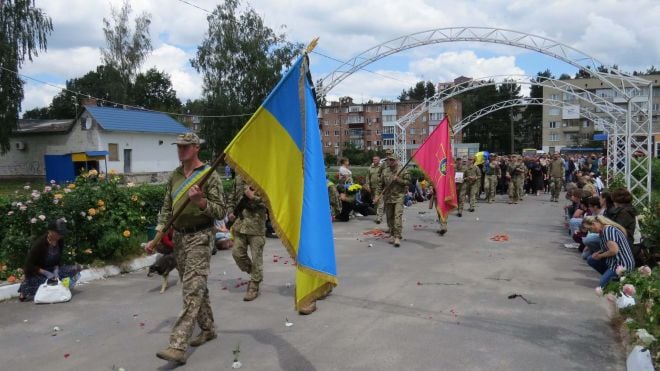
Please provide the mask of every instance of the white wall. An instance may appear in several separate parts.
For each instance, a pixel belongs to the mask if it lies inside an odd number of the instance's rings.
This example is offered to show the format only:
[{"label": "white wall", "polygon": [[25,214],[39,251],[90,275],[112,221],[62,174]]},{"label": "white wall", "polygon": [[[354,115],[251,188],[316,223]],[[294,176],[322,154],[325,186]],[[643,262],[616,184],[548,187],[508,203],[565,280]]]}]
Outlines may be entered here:
[{"label": "white wall", "polygon": [[124,149],[132,149],[131,160],[131,172],[135,173],[146,172],[155,172],[170,171],[180,165],[177,154],[176,146],[170,145],[176,140],[177,134],[145,133],[104,132],[101,137],[101,144],[99,150],[109,150],[108,143],[116,143],[118,146],[119,161],[107,161],[108,171],[113,170],[119,173],[124,173]]},{"label": "white wall", "polygon": [[[34,176],[45,175],[44,154],[48,153],[52,147],[56,147],[64,145],[67,139],[67,134],[43,134],[37,135],[18,136],[10,138],[11,150],[4,155],[0,155],[0,176]],[[20,150],[16,149],[16,142],[25,143],[25,150]]]}]

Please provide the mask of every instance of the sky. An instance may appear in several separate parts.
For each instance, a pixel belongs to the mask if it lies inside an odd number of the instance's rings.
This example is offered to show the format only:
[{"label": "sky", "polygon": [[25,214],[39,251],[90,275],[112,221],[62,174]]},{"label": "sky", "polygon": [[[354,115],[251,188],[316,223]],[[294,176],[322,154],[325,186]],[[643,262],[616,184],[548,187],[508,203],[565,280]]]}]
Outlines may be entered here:
[{"label": "sky", "polygon": [[[331,1],[253,0],[242,5],[252,7],[263,19],[266,25],[278,32],[284,32],[289,40],[306,44],[315,37],[320,37],[316,52],[309,57],[313,80],[324,78],[346,61],[379,44],[418,32],[453,27],[483,27],[507,29],[545,37],[576,49],[608,66],[615,64],[625,71],[645,70],[652,65],[660,66],[660,0],[622,0],[404,0],[337,0]],[[328,100],[350,95],[357,102],[386,99],[395,100],[401,91],[420,81],[447,82],[461,75],[475,78],[522,74],[533,75],[548,68],[555,76],[578,71],[575,67],[540,53],[512,46],[480,42],[442,42],[401,51],[373,62],[344,80],[328,93]],[[111,8],[120,9],[123,0],[37,0],[36,4],[52,18],[54,29],[48,39],[48,49],[24,64],[20,73],[56,86],[63,86],[66,80],[82,76],[102,63],[100,49],[105,46],[103,18],[111,19]],[[191,67],[189,60],[193,58],[207,31],[207,17],[219,0],[131,0],[132,18],[143,12],[151,14],[150,33],[154,50],[143,65],[142,71],[154,67],[169,74],[178,97],[182,100],[200,98],[202,94],[202,76]],[[60,89],[25,78],[26,83],[22,111],[48,105]]]}]

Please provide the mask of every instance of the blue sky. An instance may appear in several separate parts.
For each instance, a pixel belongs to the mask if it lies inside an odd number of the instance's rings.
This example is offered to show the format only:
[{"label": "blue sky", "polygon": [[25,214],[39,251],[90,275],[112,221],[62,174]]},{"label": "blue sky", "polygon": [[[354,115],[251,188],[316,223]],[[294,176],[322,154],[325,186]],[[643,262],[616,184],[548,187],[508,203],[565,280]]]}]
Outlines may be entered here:
[{"label": "blue sky", "polygon": [[[306,43],[318,35],[321,39],[316,51],[337,59],[346,60],[380,43],[405,35],[431,29],[464,26],[503,28],[544,36],[580,50],[608,64],[616,64],[626,70],[645,69],[652,65],[660,66],[660,2],[653,0],[626,1],[612,0],[562,0],[544,1],[522,0],[470,0],[466,1],[424,0],[357,1],[339,0],[329,2],[281,0],[251,0],[250,4],[271,28],[285,32],[290,40]],[[477,78],[495,75],[522,74],[533,75],[548,68],[556,77],[563,73],[575,74],[576,68],[538,53],[504,45],[456,42],[436,44],[408,50],[382,59],[365,67],[378,74],[362,71],[346,79],[328,94],[330,99],[348,95],[359,101],[393,99],[404,89],[423,79],[435,82],[448,81],[461,75]],[[53,20],[54,31],[49,38],[48,51],[23,67],[22,73],[56,85],[63,85],[66,80],[83,75],[100,64],[99,48],[104,46],[102,19],[110,17],[110,7],[120,8],[121,0],[100,1],[78,0],[37,0],[37,6],[42,7]],[[152,16],[151,33],[154,50],[142,68],[154,67],[169,73],[179,97],[183,100],[201,97],[202,77],[194,71],[188,62],[203,39],[207,24],[207,13],[179,0],[132,0],[131,4],[135,15],[144,11]],[[59,90],[50,86],[27,80],[23,110],[47,105]],[[315,79],[321,78],[339,66],[338,62],[313,54],[311,68]],[[213,0],[191,0],[187,2],[211,11],[217,2]]]}]

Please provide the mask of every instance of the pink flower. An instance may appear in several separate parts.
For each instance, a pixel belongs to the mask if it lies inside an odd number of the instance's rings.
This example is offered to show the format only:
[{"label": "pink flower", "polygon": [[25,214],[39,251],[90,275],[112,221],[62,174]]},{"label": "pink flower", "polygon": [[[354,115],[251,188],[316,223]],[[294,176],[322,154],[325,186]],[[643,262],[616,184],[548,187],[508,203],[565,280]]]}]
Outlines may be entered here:
[{"label": "pink flower", "polygon": [[636,293],[635,287],[631,284],[625,284],[623,287],[623,291],[624,295],[631,297],[635,295]]},{"label": "pink flower", "polygon": [[22,205],[19,207],[20,211],[24,211],[27,210],[27,206],[23,205]]},{"label": "pink flower", "polygon": [[39,215],[38,218],[39,220],[44,221],[46,219],[45,215]]},{"label": "pink flower", "polygon": [[652,269],[649,267],[645,265],[639,268],[638,269],[638,270],[642,276],[646,277],[650,277],[652,274]]},{"label": "pink flower", "polygon": [[619,266],[616,267],[615,271],[618,276],[621,276],[625,274],[626,270],[624,267],[619,265]]},{"label": "pink flower", "polygon": [[52,189],[52,187],[50,186],[45,186],[44,188],[44,192],[50,192]]},{"label": "pink flower", "polygon": [[37,221],[37,219],[35,218],[33,218],[29,221],[33,224],[35,224]]},{"label": "pink flower", "polygon": [[596,287],[595,291],[597,295],[602,297],[604,293],[603,294],[603,289],[599,286],[600,287]]}]

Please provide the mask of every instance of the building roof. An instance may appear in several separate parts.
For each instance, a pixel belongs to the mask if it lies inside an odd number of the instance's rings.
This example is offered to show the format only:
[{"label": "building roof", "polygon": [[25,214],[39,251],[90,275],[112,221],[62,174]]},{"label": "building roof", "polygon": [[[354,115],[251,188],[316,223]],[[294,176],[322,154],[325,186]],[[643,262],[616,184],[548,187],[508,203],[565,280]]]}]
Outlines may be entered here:
[{"label": "building roof", "polygon": [[191,131],[186,127],[166,114],[157,112],[146,111],[108,107],[101,107],[93,105],[86,105],[85,108],[101,127],[105,130],[111,131],[130,132],[166,133],[179,134]]},{"label": "building roof", "polygon": [[52,133],[65,133],[69,131],[74,124],[74,120],[72,119],[45,120],[31,119],[19,119],[17,128],[14,134]]}]

